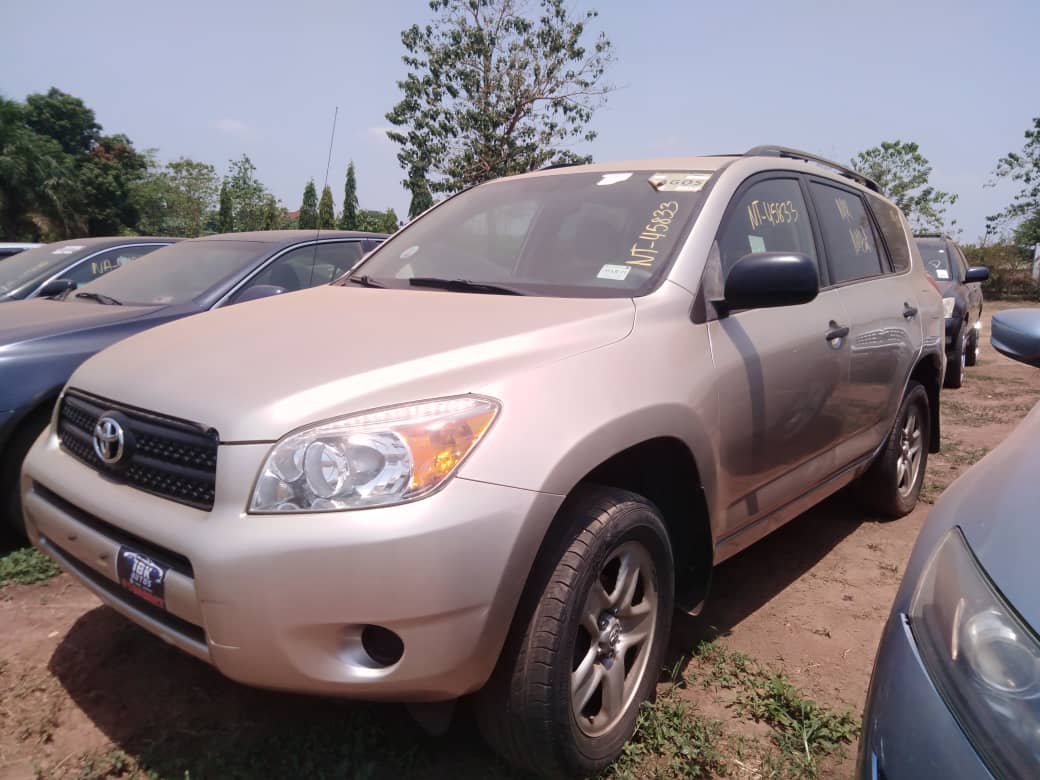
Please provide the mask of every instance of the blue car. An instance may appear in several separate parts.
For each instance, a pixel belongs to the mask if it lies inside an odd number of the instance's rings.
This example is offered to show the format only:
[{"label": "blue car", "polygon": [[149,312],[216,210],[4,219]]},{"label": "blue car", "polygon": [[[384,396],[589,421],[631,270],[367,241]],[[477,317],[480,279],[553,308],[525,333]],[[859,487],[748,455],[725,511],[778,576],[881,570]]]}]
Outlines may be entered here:
[{"label": "blue car", "polygon": [[[954,483],[936,503],[918,539],[882,637],[865,709],[858,767],[858,777],[885,780],[940,778],[1040,778],[1040,512],[1040,408],[1039,404],[1003,443]],[[991,342],[996,351],[1040,368],[1040,309],[1004,311],[993,316]]]}]

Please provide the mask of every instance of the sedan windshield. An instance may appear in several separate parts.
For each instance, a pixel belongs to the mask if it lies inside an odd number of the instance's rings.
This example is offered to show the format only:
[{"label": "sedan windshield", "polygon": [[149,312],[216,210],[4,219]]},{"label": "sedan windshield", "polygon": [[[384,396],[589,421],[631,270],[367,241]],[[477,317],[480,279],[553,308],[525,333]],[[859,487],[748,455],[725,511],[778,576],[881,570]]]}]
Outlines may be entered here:
[{"label": "sedan windshield", "polygon": [[380,247],[350,277],[369,286],[446,290],[462,293],[497,293],[568,297],[631,297],[648,293],[670,265],[684,239],[701,199],[700,192],[711,172],[641,171],[608,173],[573,172],[494,181],[458,195],[416,221]]},{"label": "sedan windshield", "polygon": [[938,280],[949,281],[958,279],[955,268],[947,251],[946,242],[940,239],[917,239],[916,243],[928,273]]},{"label": "sedan windshield", "polygon": [[78,291],[105,296],[125,304],[162,305],[187,303],[244,269],[248,268],[271,251],[271,244],[244,241],[210,240],[184,241],[155,251],[121,268],[80,287]]},{"label": "sedan windshield", "polygon": [[0,298],[26,292],[21,289],[34,282],[32,289],[58,271],[65,268],[87,251],[87,246],[73,240],[50,244],[22,252],[7,258],[0,265]]}]

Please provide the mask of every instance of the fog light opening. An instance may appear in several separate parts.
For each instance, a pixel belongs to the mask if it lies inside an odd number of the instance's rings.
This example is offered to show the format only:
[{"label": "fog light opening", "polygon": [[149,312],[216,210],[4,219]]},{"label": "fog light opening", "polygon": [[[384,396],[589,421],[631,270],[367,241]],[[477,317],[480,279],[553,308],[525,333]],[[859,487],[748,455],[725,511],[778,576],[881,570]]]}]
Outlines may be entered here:
[{"label": "fog light opening", "polygon": [[402,658],[404,651],[403,641],[397,634],[386,628],[375,625],[365,625],[361,633],[361,642],[364,650],[377,665],[387,667],[394,665]]}]

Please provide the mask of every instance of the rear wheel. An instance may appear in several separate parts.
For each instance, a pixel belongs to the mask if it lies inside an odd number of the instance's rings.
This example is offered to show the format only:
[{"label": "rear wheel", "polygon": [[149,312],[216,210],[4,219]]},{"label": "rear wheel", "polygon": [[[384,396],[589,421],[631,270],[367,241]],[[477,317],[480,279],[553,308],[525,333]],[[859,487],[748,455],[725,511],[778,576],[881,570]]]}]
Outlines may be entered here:
[{"label": "rear wheel", "polygon": [[902,401],[896,422],[876,460],[859,480],[858,491],[863,501],[884,515],[895,518],[908,514],[917,503],[926,470],[930,437],[930,418],[927,392],[921,384],[911,380]]},{"label": "rear wheel", "polygon": [[954,339],[954,350],[948,356],[947,367],[944,382],[944,387],[950,389],[959,389],[962,385],[966,361],[967,343],[969,327],[966,321],[962,325]]},{"label": "rear wheel", "polygon": [[33,413],[24,420],[7,443],[0,467],[0,512],[4,526],[20,540],[25,538],[25,527],[19,486],[21,466],[29,450],[42,431],[47,427],[50,417],[50,408]]},{"label": "rear wheel", "polygon": [[564,530],[540,558],[533,571],[518,616],[493,677],[475,699],[480,727],[487,741],[509,761],[546,777],[583,776],[599,772],[617,758],[633,733],[641,703],[653,695],[670,628],[674,596],[673,562],[669,539],[658,509],[638,495],[610,488],[582,487],[561,511]]}]

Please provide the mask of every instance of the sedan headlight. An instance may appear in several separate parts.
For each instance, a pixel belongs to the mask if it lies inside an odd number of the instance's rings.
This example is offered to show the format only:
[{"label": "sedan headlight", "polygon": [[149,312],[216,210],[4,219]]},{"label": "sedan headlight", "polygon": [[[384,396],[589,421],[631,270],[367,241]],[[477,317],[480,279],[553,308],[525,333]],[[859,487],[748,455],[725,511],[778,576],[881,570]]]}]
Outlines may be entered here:
[{"label": "sedan headlight", "polygon": [[952,297],[944,297],[942,300],[944,316],[946,319],[953,317],[956,300]]},{"label": "sedan headlight", "polygon": [[364,508],[414,500],[430,494],[445,482],[487,431],[500,407],[496,400],[474,396],[462,396],[379,410],[343,418],[294,432],[277,443],[270,452],[258,478],[249,507],[249,512],[311,512]]},{"label": "sedan headlight", "polygon": [[910,627],[929,675],[973,744],[997,777],[1033,777],[1040,762],[1040,642],[993,586],[972,554],[959,528],[949,531],[926,564],[910,605]]}]

